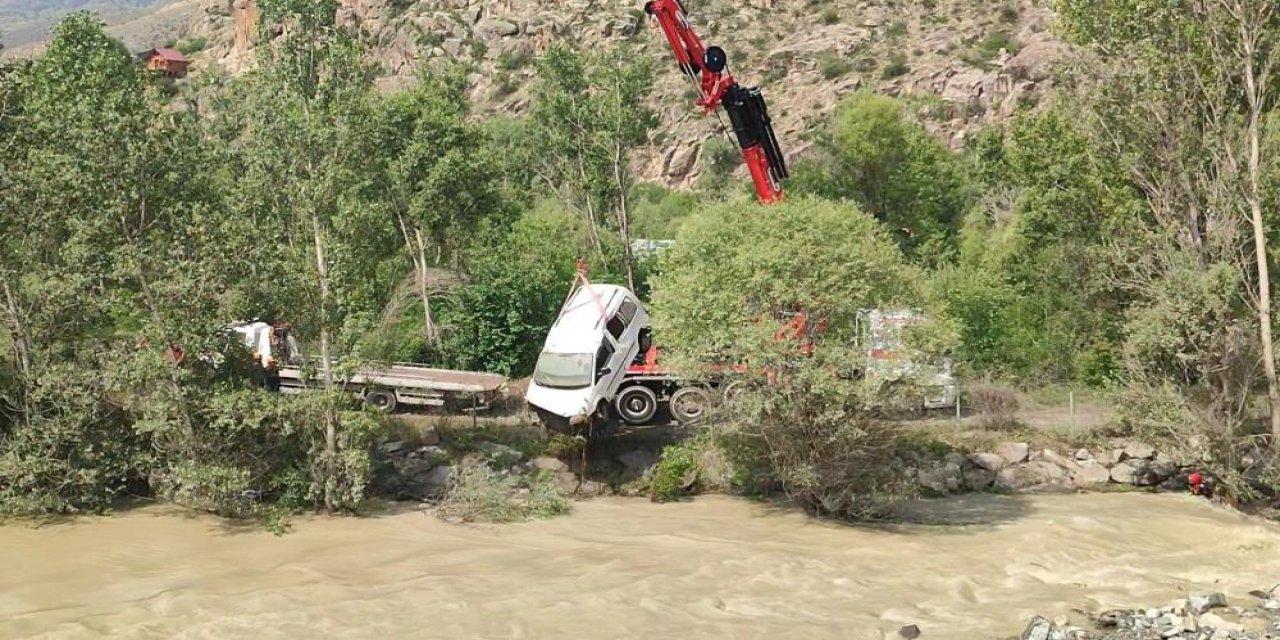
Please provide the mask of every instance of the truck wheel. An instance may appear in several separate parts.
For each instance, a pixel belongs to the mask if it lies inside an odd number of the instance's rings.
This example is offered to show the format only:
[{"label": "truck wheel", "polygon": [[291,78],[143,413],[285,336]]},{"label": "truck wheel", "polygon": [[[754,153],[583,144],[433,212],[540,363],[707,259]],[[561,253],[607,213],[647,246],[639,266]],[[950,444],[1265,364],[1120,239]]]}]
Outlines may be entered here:
[{"label": "truck wheel", "polygon": [[639,385],[622,388],[615,401],[615,406],[621,418],[630,425],[641,425],[651,420],[656,413],[658,405],[656,394],[647,387]]},{"label": "truck wheel", "polygon": [[374,409],[385,412],[393,412],[397,403],[395,393],[389,390],[377,389],[368,391],[364,395],[365,402]]},{"label": "truck wheel", "polygon": [[698,387],[685,387],[675,392],[669,402],[670,412],[681,426],[689,426],[695,424],[704,418],[709,408],[709,396],[705,389]]}]

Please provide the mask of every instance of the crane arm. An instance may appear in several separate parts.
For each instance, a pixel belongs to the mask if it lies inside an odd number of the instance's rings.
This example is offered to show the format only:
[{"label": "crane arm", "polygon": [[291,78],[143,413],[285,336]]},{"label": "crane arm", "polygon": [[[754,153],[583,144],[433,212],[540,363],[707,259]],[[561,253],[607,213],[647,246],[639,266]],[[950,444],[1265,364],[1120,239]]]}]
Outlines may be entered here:
[{"label": "crane arm", "polygon": [[698,84],[700,96],[696,102],[707,114],[723,106],[729,118],[735,137],[753,181],[758,199],[765,204],[782,200],[782,181],[789,175],[776,138],[762,93],[758,87],[741,87],[727,69],[727,54],[718,46],[705,47],[689,23],[681,0],[648,0],[644,10],[658,22],[676,58],[680,71]]}]

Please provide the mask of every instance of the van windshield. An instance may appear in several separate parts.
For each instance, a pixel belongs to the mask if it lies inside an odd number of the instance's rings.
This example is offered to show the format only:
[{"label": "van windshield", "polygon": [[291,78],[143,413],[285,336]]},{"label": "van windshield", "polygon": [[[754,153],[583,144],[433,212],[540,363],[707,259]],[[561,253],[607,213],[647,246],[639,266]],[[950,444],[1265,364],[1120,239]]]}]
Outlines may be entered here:
[{"label": "van windshield", "polygon": [[539,358],[534,371],[533,379],[536,384],[547,387],[569,389],[584,388],[590,386],[593,380],[592,372],[593,354],[587,353],[556,353],[543,351]]}]

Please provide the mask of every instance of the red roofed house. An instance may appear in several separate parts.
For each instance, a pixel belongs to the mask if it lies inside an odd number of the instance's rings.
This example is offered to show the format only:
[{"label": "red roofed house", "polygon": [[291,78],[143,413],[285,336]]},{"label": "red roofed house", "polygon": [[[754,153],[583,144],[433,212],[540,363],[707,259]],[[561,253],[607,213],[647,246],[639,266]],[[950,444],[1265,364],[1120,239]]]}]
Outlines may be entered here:
[{"label": "red roofed house", "polygon": [[162,47],[149,50],[139,55],[147,69],[160,72],[169,77],[180,78],[185,76],[190,62],[182,53],[173,48]]}]

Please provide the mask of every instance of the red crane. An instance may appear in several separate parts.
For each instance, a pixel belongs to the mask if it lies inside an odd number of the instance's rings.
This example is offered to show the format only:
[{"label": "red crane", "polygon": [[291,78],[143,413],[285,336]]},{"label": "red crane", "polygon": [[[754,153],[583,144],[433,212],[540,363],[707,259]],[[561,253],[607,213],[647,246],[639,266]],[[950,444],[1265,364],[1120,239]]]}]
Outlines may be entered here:
[{"label": "red crane", "polygon": [[761,90],[756,87],[741,87],[727,70],[728,64],[726,52],[718,46],[705,47],[688,22],[683,4],[680,0],[649,0],[645,5],[645,12],[656,18],[672,49],[682,73],[693,80],[698,86],[700,96],[696,102],[708,114],[723,106],[730,120],[734,134],[752,178],[757,196],[761,203],[770,204],[783,198],[781,181],[788,175]]}]

